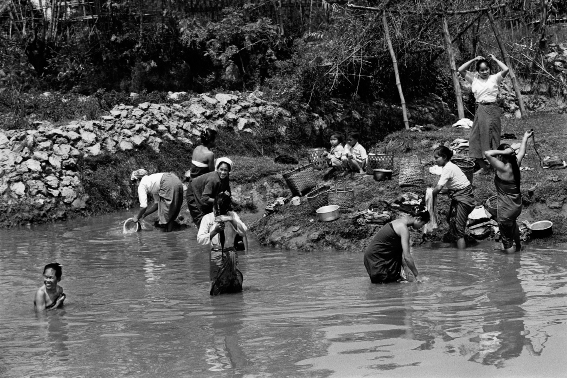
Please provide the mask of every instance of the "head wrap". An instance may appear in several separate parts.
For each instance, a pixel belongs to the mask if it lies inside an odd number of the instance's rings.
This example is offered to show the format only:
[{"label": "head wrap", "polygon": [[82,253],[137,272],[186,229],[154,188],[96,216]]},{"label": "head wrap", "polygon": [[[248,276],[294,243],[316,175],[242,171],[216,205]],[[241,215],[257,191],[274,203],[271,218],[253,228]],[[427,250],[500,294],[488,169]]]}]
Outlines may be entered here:
[{"label": "head wrap", "polygon": [[220,157],[222,158],[218,158],[215,164],[215,170],[218,170],[218,168],[221,163],[225,163],[229,165],[230,169],[229,170],[231,171],[233,167],[233,164],[231,160],[227,157]]},{"label": "head wrap", "polygon": [[145,169],[140,169],[133,171],[131,174],[131,178],[132,182],[134,180],[140,179],[145,176],[149,174],[148,173]]}]

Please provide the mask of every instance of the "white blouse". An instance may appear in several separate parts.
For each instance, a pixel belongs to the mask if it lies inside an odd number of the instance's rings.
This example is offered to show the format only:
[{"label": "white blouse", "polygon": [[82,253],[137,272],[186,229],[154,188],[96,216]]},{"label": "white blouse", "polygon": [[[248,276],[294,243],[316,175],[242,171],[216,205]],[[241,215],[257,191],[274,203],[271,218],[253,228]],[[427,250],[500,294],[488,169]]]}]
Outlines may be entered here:
[{"label": "white blouse", "polygon": [[478,75],[473,73],[467,72],[465,79],[471,84],[471,88],[473,93],[475,97],[476,102],[496,102],[499,91],[499,85],[502,83],[503,79],[501,72],[496,73],[498,74],[491,75],[485,80],[481,79]]},{"label": "white blouse", "polygon": [[138,187],[138,194],[140,205],[143,208],[147,207],[147,200],[148,194],[152,195],[156,204],[159,202],[159,193],[160,185],[163,173],[155,173],[157,174],[147,175],[142,178]]}]

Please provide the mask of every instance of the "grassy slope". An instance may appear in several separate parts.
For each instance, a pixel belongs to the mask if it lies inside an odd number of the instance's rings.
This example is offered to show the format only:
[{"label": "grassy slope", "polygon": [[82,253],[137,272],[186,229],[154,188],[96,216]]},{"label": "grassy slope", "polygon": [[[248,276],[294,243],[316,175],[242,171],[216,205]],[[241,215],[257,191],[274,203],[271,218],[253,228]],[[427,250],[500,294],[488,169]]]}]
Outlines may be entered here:
[{"label": "grassy slope", "polygon": [[[363,247],[377,227],[372,225],[360,226],[354,225],[347,212],[337,221],[326,223],[317,222],[314,212],[306,205],[295,207],[287,204],[279,213],[262,219],[253,227],[262,242],[289,248],[309,249],[325,247],[344,249],[358,249]],[[554,222],[554,235],[551,240],[557,242],[567,241],[567,224],[564,220],[567,208],[551,209],[547,206],[551,202],[563,202],[567,196],[567,192],[564,182],[567,178],[567,170],[544,170],[539,167],[539,161],[531,142],[523,166],[534,168],[534,171],[522,171],[522,190],[525,194],[528,188],[538,184],[532,199],[533,203],[524,209],[519,221],[526,219],[532,221],[547,219]],[[521,141],[524,131],[534,128],[537,146],[542,158],[548,155],[558,155],[564,158],[567,135],[563,129],[567,124],[567,116],[553,113],[539,113],[522,120],[510,119],[503,119],[503,133],[514,133],[520,139],[505,141],[511,143]],[[387,147],[396,152],[396,167],[403,156],[418,155],[424,164],[432,161],[432,146],[437,143],[449,143],[457,138],[468,139],[469,130],[446,127],[437,130],[422,132],[409,132],[403,131],[389,135],[377,148]],[[367,209],[369,204],[381,200],[391,201],[406,191],[423,192],[426,188],[399,188],[396,175],[392,181],[376,182],[369,176],[362,176],[353,181],[347,180],[348,184],[355,188],[355,205],[351,212]],[[492,175],[474,177],[475,196],[479,204],[495,193]],[[440,219],[440,229],[435,236],[439,237],[446,229],[447,225],[443,216],[449,206],[449,201],[443,196],[439,201]],[[426,186],[432,186],[437,182],[438,177],[425,172]],[[534,243],[545,243],[544,239]]]}]

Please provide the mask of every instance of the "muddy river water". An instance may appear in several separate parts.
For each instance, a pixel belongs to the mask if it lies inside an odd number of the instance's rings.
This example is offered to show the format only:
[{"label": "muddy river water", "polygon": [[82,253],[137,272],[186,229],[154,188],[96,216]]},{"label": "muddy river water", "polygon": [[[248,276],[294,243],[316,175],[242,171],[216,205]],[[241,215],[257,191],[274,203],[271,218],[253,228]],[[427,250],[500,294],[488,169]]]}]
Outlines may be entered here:
[{"label": "muddy river water", "polygon": [[[567,250],[560,248],[528,248],[520,254],[508,256],[492,252],[490,243],[462,252],[446,248],[417,248],[412,252],[425,281],[421,284],[371,285],[362,262],[362,254],[332,251],[300,252],[260,247],[252,240],[252,251],[239,257],[244,279],[244,293],[214,297],[208,295],[209,262],[207,249],[196,244],[196,229],[166,234],[156,231],[123,236],[119,222],[129,214],[122,213],[63,223],[0,231],[0,376],[5,377],[356,377],[368,376],[399,377],[564,377],[567,366]],[[54,260],[64,265],[62,285],[67,295],[65,308],[36,316],[32,304],[35,291],[42,283],[42,266]]]}]

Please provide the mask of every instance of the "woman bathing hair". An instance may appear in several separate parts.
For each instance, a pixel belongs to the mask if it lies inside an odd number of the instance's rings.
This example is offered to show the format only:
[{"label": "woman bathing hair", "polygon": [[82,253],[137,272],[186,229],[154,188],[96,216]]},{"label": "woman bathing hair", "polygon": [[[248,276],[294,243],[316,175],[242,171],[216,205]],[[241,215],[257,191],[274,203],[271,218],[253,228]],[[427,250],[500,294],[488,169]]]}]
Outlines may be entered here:
[{"label": "woman bathing hair", "polygon": [[201,134],[201,145],[198,146],[193,150],[191,166],[190,170],[185,174],[187,183],[186,198],[188,209],[193,220],[198,219],[200,214],[200,210],[196,201],[192,188],[191,181],[205,174],[215,170],[214,158],[214,154],[210,149],[215,146],[215,141],[217,133],[214,129],[206,129]]},{"label": "woman bathing hair", "polygon": [[503,252],[510,253],[516,251],[520,251],[521,247],[519,229],[516,221],[522,210],[522,199],[520,189],[520,181],[521,179],[519,167],[525,155],[526,147],[528,139],[533,136],[533,131],[529,131],[524,134],[519,151],[516,155],[514,150],[507,144],[501,144],[497,150],[489,150],[484,152],[489,162],[496,172],[494,181],[497,191],[497,220],[501,236]]},{"label": "woman bathing hair", "polygon": [[222,157],[216,160],[216,164],[215,171],[204,174],[191,181],[192,189],[197,207],[198,211],[193,217],[193,221],[198,228],[204,215],[212,212],[214,201],[217,195],[225,191],[230,197],[231,193],[229,175],[233,165],[232,161],[226,157]]},{"label": "woman bathing hair", "polygon": [[[157,173],[149,175],[147,171],[143,169],[135,170],[131,175],[131,180],[139,182],[138,189],[138,196],[140,204],[140,210],[133,219],[136,222],[158,210],[159,224],[168,232],[173,230],[174,223],[181,209],[183,198],[183,187],[179,178],[174,173]],[[148,194],[153,197],[154,203],[148,207]]]},{"label": "woman bathing hair", "polygon": [[231,204],[231,197],[227,193],[223,192],[216,196],[214,201],[213,212],[209,213],[202,218],[197,236],[198,243],[204,245],[211,244],[210,259],[211,294],[219,294],[225,292],[237,292],[242,290],[242,275],[237,268],[238,263],[238,259],[235,246],[235,242],[237,235],[243,238],[246,252],[248,250],[247,229],[246,225],[241,221],[236,212],[232,211]]},{"label": "woman bathing hair", "polygon": [[[452,201],[448,215],[449,233],[450,238],[457,241],[457,245],[460,250],[466,248],[465,233],[465,229],[469,214],[474,210],[475,204],[472,187],[470,182],[460,168],[450,161],[454,153],[450,149],[444,146],[440,146],[434,150],[434,155],[435,163],[442,168],[442,173],[437,185],[433,190],[433,200],[435,204],[435,198],[444,187],[449,190],[449,195]],[[451,219],[453,210],[456,212],[454,219]]]},{"label": "woman bathing hair", "polygon": [[[509,71],[508,67],[494,56],[490,53],[489,59],[497,63],[501,71],[492,75],[489,63],[483,56],[478,56],[460,66],[458,70],[462,77],[471,84],[471,88],[476,101],[476,110],[473,125],[471,129],[469,141],[469,156],[475,159],[481,169],[475,173],[479,174],[486,173],[489,167],[484,160],[484,151],[496,149],[500,143],[501,127],[501,119],[502,109],[497,105],[497,97],[499,93],[499,86]],[[476,61],[476,75],[467,71],[468,68]]]},{"label": "woman bathing hair", "polygon": [[50,263],[45,266],[43,272],[43,279],[44,285],[38,289],[35,295],[34,304],[36,310],[39,311],[58,308],[62,306],[66,297],[61,286],[57,285],[62,278],[62,268],[60,264],[56,263]]},{"label": "woman bathing hair", "polygon": [[407,278],[410,270],[416,281],[420,282],[418,275],[418,271],[410,251],[410,241],[409,226],[419,231],[430,219],[430,215],[428,211],[423,211],[413,215],[407,215],[383,226],[369,244],[364,253],[364,264],[368,273],[372,283],[386,283],[404,281],[402,270],[403,268]]}]

